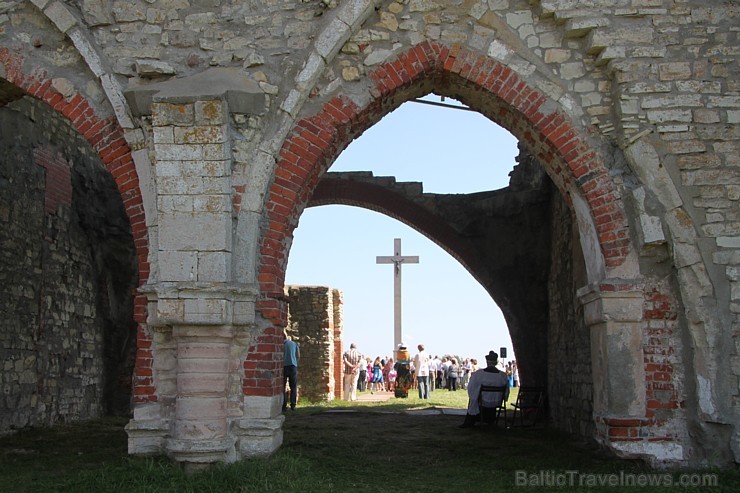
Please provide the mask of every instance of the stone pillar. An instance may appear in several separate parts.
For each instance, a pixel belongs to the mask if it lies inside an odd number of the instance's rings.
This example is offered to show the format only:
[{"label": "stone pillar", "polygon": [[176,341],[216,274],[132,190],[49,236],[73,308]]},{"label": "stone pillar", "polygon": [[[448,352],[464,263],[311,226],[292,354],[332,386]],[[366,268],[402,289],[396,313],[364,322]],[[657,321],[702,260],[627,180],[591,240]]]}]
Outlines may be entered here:
[{"label": "stone pillar", "polygon": [[[289,300],[289,317],[288,332],[301,347],[301,361],[299,367],[299,399],[306,399],[313,402],[333,400],[342,386],[341,374],[336,370],[342,371],[341,352],[337,353],[341,348],[341,294],[338,290],[320,286],[286,286],[285,290]],[[340,306],[334,304],[339,302]],[[334,338],[339,336],[340,340]]]},{"label": "stone pillar", "polygon": [[334,331],[333,338],[334,342],[333,357],[334,381],[336,382],[334,396],[335,399],[343,399],[343,371],[344,367],[343,362],[343,294],[339,289],[332,290],[334,318]]},{"label": "stone pillar", "polygon": [[585,321],[590,330],[593,389],[593,411],[598,440],[616,452],[628,456],[642,455],[657,444],[645,440],[643,428],[652,422],[646,418],[646,380],[643,351],[643,332],[644,294],[640,283],[621,280],[606,280],[595,287],[591,286],[581,289],[578,294],[583,307]]},{"label": "stone pillar", "polygon": [[234,221],[231,142],[233,130],[230,113],[260,113],[264,108],[264,93],[239,70],[213,69],[191,77],[136,87],[125,92],[135,116],[151,115],[157,199],[157,223],[151,241],[156,255],[149,284],[142,288],[149,298],[148,328],[163,336],[154,340],[152,352],[156,361],[168,353],[173,363],[165,368],[153,365],[153,384],[157,394],[145,408],[134,409],[134,419],[128,426],[130,451],[146,453],[167,453],[191,471],[215,462],[234,462],[249,453],[249,436],[258,436],[258,453],[272,453],[282,441],[281,421],[270,405],[268,412],[258,413],[265,423],[245,420],[255,414],[242,390],[244,357],[254,335],[256,286],[235,283],[233,273]]},{"label": "stone pillar", "polygon": [[229,358],[233,332],[229,326],[179,326],[174,328],[174,335],[177,342],[177,394],[174,424],[172,432],[173,437],[167,441],[167,453],[178,461],[190,468],[224,460],[231,443],[228,438],[227,405],[227,398]]},{"label": "stone pillar", "polygon": [[645,375],[642,348],[643,291],[632,284],[626,287],[622,282],[613,284],[603,283],[596,287],[590,287],[580,290],[579,296],[584,309],[585,321],[590,330],[593,385],[593,402],[595,415],[645,416]]},{"label": "stone pillar", "polygon": [[191,470],[216,462],[231,462],[241,457],[236,451],[236,439],[231,430],[232,422],[242,417],[241,401],[242,359],[246,336],[254,325],[254,309],[257,291],[243,286],[160,283],[144,288],[150,301],[150,311],[147,323],[164,336],[155,338],[153,352],[162,363],[153,367],[158,394],[157,402],[134,407],[134,418],[128,426],[130,452],[139,454],[154,453],[165,453]]}]

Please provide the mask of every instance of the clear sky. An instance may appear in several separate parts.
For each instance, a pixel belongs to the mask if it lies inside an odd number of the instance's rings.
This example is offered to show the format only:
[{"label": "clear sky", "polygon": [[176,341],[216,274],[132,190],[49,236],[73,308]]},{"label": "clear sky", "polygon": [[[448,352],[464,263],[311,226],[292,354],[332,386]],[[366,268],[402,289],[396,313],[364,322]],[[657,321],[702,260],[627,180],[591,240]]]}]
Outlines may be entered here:
[{"label": "clear sky", "polygon": [[[402,267],[402,319],[403,341],[413,353],[420,342],[433,354],[455,354],[480,360],[491,349],[508,348],[507,360],[513,358],[513,350],[507,327],[500,310],[483,288],[457,261],[430,240],[401,222],[376,212],[356,207],[332,205],[306,208],[295,231],[286,276],[286,284],[328,286],[342,290],[344,297],[344,343],[356,342],[361,353],[373,358],[393,355],[393,265],[376,263],[376,257],[393,255],[394,238],[402,239],[402,255],[419,255],[420,264],[409,264]],[[372,171],[375,176],[394,176],[397,180],[422,182],[426,193],[468,193],[505,188],[517,154],[516,139],[508,132],[476,112],[444,108],[408,101],[352,142],[332,166],[330,171]],[[440,97],[431,95],[424,99],[440,102]],[[444,103],[460,104],[447,98]]]}]

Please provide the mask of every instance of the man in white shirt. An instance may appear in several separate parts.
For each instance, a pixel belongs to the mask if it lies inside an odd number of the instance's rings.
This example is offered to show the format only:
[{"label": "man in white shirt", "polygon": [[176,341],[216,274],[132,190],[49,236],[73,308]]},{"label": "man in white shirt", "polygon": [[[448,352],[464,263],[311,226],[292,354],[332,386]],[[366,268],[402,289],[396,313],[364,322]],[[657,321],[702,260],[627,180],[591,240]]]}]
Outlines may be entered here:
[{"label": "man in white shirt", "polygon": [[[469,400],[468,408],[465,420],[459,428],[466,428],[473,427],[478,420],[480,412],[478,399],[481,386],[502,386],[506,388],[502,399],[506,401],[509,395],[508,376],[497,368],[498,356],[494,351],[490,351],[486,356],[487,367],[476,371],[471,376],[467,388]],[[493,399],[491,402],[483,402],[484,407],[492,407],[496,405],[501,396],[494,393],[484,393],[487,399]]]},{"label": "man in white shirt", "polygon": [[423,344],[419,344],[417,347],[419,352],[414,356],[414,366],[416,374],[418,390],[420,399],[429,399],[429,366],[430,359],[429,355],[425,352],[425,348]]}]

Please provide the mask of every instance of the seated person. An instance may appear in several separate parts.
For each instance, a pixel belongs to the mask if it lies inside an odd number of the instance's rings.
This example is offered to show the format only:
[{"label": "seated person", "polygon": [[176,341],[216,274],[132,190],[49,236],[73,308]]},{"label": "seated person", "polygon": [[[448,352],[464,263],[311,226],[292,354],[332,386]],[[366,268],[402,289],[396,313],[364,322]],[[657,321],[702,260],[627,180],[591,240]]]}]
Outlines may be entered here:
[{"label": "seated person", "polygon": [[[458,427],[465,428],[473,427],[478,419],[480,411],[478,399],[481,386],[501,386],[506,387],[503,398],[504,402],[509,398],[508,375],[497,368],[498,356],[494,351],[490,351],[486,357],[486,368],[475,371],[471,376],[467,388],[469,399],[468,408],[464,423]],[[483,402],[483,407],[494,407],[498,402]],[[483,394],[487,396],[495,397],[495,394]]]}]

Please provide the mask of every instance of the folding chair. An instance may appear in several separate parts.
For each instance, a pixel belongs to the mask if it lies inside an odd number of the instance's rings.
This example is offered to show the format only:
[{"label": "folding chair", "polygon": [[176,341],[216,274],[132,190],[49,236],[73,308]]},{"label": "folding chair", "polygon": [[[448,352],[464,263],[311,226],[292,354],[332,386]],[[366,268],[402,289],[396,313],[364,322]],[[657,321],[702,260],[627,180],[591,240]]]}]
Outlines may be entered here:
[{"label": "folding chair", "polygon": [[[544,417],[545,407],[545,387],[520,387],[516,401],[512,404],[513,410],[511,426],[516,426],[517,414],[519,417],[519,426],[529,426],[534,427],[538,420]],[[530,423],[525,425],[525,415]]]},{"label": "folding chair", "polygon": [[504,417],[504,423],[506,423],[506,403],[504,399],[507,388],[506,386],[490,386],[482,385],[479,392],[478,398],[479,414],[481,423],[485,423],[497,425],[502,412]]}]

